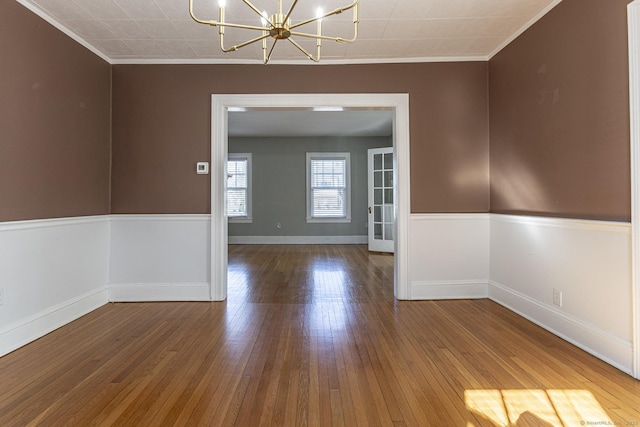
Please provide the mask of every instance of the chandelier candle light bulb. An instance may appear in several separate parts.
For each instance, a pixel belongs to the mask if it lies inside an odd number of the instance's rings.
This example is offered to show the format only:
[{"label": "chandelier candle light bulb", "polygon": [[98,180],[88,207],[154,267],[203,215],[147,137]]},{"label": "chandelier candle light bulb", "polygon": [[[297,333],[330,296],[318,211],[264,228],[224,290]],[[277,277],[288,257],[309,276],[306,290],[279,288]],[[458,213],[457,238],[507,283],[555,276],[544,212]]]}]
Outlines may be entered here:
[{"label": "chandelier candle light bulb", "polygon": [[[219,12],[219,21],[198,19],[194,14],[194,0],[189,0],[189,9],[192,19],[198,23],[218,27],[220,40],[220,47],[223,52],[232,52],[258,41],[262,41],[263,63],[267,64],[278,41],[285,40],[292,44],[312,61],[319,62],[321,54],[322,40],[327,40],[342,43],[352,43],[357,39],[358,33],[359,13],[358,8],[360,0],[355,0],[350,4],[325,13],[319,8],[315,17],[292,24],[290,19],[298,0],[293,1],[287,13],[283,14],[282,0],[277,0],[277,12],[269,16],[266,11],[260,11],[248,0],[234,0],[241,1],[259,16],[261,26],[238,24],[226,22],[225,14],[226,0],[218,0]],[[322,19],[339,14],[349,10],[353,10],[354,35],[349,40],[341,37],[326,36],[322,34]],[[224,47],[224,31],[226,27],[257,31],[261,32],[259,36],[228,48]],[[316,39],[317,53],[314,57],[291,36]],[[316,34],[294,31],[298,28],[316,21]],[[267,42],[270,37],[274,40],[267,54]]]}]

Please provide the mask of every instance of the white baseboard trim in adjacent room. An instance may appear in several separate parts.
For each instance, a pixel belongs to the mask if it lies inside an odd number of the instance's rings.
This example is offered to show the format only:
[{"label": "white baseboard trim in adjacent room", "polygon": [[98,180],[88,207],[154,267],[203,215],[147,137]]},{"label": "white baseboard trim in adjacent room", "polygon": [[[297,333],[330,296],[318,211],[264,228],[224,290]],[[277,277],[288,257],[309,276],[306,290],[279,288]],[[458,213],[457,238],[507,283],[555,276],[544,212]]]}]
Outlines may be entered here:
[{"label": "white baseboard trim in adjacent room", "polygon": [[228,244],[272,244],[277,245],[298,244],[302,245],[307,244],[367,244],[368,240],[367,236],[228,236]]},{"label": "white baseboard trim in adjacent room", "polygon": [[210,301],[210,283],[119,283],[108,285],[108,294],[110,302],[141,302],[164,301]]},{"label": "white baseboard trim in adjacent room", "polygon": [[43,311],[27,318],[16,322],[4,328],[0,329],[0,356],[7,354],[55,330],[79,318],[108,303],[107,290],[105,286],[55,306],[50,307]]},{"label": "white baseboard trim in adjacent room", "polygon": [[411,295],[411,299],[418,300],[458,299],[479,299],[488,297],[488,284],[486,280],[453,280],[449,281],[433,281],[413,282],[410,289]]},{"label": "white baseboard trim in adjacent room", "polygon": [[489,282],[489,298],[495,302],[507,308],[552,333],[626,373],[631,374],[632,359],[633,355],[631,342],[586,323],[551,306],[544,304],[494,281]]}]

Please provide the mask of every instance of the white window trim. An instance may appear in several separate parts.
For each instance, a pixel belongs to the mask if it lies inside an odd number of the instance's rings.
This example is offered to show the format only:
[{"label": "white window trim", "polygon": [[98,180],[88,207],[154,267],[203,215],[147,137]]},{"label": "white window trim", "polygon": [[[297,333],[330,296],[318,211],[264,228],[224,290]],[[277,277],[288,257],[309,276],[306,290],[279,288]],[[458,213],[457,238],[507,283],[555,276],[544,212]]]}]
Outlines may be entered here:
[{"label": "white window trim", "polygon": [[[252,223],[252,177],[252,153],[228,153],[227,160],[242,159],[247,159],[247,216],[232,216],[234,217],[227,216],[229,223]],[[225,215],[227,213],[225,205]],[[227,173],[225,169],[225,174]]]},{"label": "white window trim", "polygon": [[[350,152],[308,152],[306,155],[306,223],[351,223],[351,179],[350,156]],[[346,160],[346,167],[345,171],[346,177],[346,217],[334,217],[316,218],[312,217],[311,212],[311,159],[342,159]]]}]

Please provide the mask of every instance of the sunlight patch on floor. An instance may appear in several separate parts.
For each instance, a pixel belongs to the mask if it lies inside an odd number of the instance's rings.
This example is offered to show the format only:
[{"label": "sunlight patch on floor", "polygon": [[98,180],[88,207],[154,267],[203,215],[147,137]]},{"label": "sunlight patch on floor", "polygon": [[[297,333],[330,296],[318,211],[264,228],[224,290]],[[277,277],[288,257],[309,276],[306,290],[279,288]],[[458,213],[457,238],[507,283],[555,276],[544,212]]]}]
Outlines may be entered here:
[{"label": "sunlight patch on floor", "polygon": [[[533,425],[556,426],[605,425],[613,425],[613,423],[591,392],[584,390],[570,390],[515,389],[511,390],[465,390],[465,401],[468,410],[485,419],[492,421],[495,425],[504,427],[529,423]],[[469,422],[467,427],[472,427],[476,425]]]}]

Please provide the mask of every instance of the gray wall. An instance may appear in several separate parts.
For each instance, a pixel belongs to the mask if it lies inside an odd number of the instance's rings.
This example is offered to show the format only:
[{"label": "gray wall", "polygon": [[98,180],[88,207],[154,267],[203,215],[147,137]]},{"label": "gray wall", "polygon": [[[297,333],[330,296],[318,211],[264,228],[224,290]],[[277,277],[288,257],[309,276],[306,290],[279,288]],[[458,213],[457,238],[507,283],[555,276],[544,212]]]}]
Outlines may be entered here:
[{"label": "gray wall", "polygon": [[[252,153],[252,179],[253,183],[252,198],[253,207],[252,212],[253,222],[249,224],[229,223],[229,236],[347,236],[366,235],[367,211],[367,149],[392,146],[392,137],[318,137],[312,138],[229,138],[229,153]],[[306,152],[351,152],[352,223],[337,224],[317,223],[307,224],[306,219]],[[276,228],[276,223],[282,223],[282,229]]]}]

